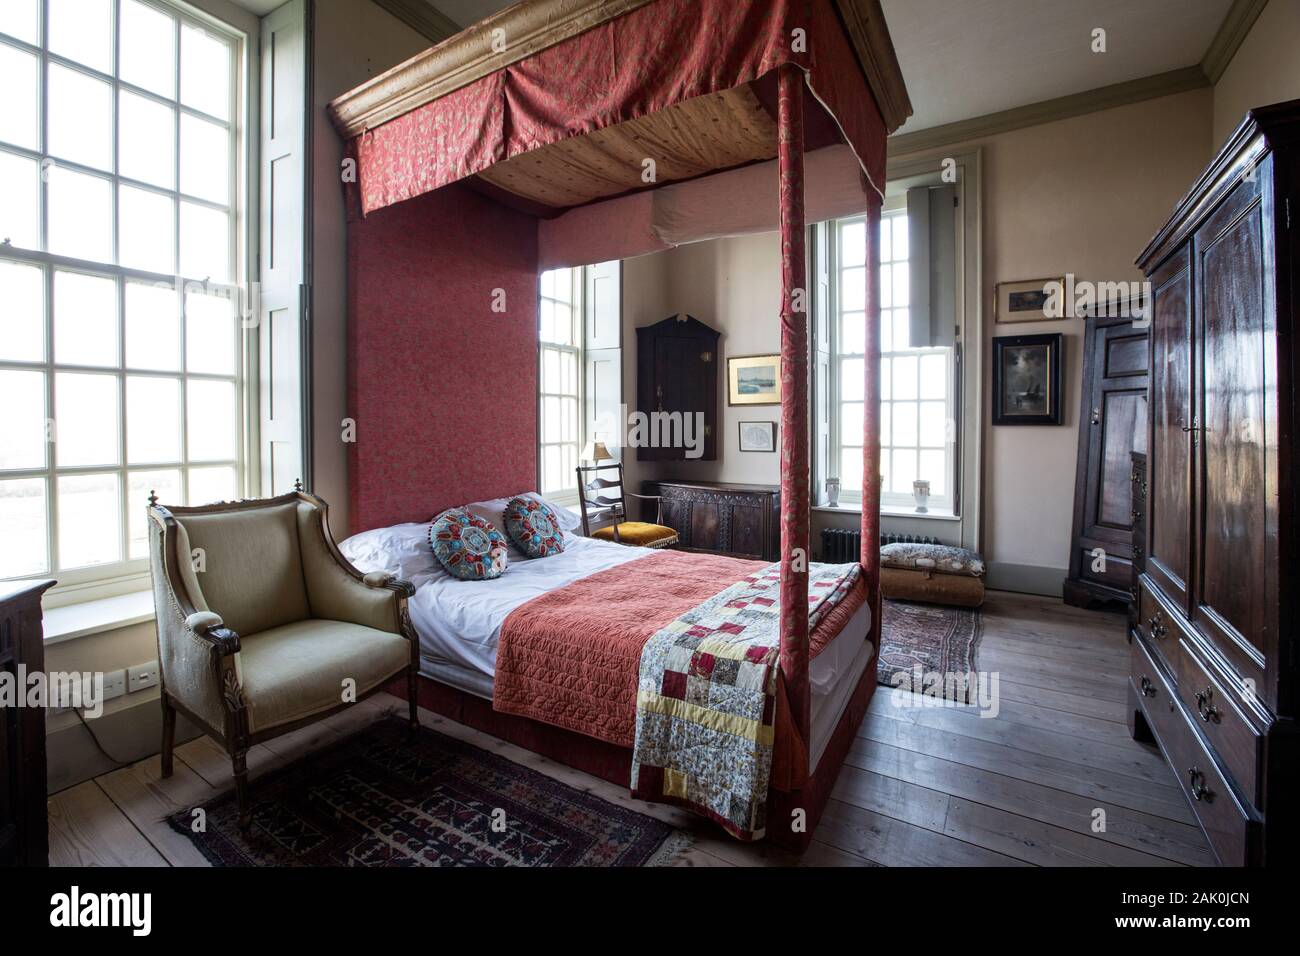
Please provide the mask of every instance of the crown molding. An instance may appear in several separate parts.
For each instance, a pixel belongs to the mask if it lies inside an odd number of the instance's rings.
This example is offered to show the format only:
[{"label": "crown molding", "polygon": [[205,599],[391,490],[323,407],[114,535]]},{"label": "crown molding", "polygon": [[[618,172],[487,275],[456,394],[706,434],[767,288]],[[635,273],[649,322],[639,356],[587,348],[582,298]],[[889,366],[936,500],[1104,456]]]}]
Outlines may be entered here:
[{"label": "crown molding", "polygon": [[424,0],[371,0],[377,5],[391,14],[397,19],[418,32],[434,43],[438,43],[460,32],[462,28],[453,20]]},{"label": "crown molding", "polygon": [[1211,42],[1201,62],[1201,68],[1211,84],[1217,84],[1269,0],[1235,0]]},{"label": "crown molding", "polygon": [[892,157],[917,153],[961,142],[980,139],[1011,131],[1196,89],[1209,87],[1210,83],[1199,65],[1185,68],[1035,103],[914,132],[891,136],[888,141],[888,155]]}]

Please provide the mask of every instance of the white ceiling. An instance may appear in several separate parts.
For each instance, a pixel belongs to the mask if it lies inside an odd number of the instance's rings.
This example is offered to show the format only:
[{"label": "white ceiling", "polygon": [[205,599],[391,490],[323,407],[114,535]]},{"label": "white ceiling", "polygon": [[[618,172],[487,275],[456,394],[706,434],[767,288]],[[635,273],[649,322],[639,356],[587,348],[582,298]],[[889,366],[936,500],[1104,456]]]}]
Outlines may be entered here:
[{"label": "white ceiling", "polygon": [[[882,0],[882,4],[915,112],[900,131],[914,131],[1199,64],[1233,0]],[[1091,53],[1092,30],[1105,28],[1107,53]]]}]

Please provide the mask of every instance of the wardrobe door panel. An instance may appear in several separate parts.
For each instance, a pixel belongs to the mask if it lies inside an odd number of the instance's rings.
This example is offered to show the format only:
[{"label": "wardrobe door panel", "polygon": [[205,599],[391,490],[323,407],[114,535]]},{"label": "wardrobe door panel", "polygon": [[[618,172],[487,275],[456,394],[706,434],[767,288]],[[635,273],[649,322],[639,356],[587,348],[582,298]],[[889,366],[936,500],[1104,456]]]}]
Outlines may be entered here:
[{"label": "wardrobe door panel", "polygon": [[1149,489],[1147,572],[1173,601],[1185,609],[1189,608],[1188,584],[1191,572],[1192,440],[1192,304],[1189,248],[1184,247],[1152,275],[1153,295],[1150,436],[1148,451]]},{"label": "wardrobe door panel", "polygon": [[1270,397],[1275,380],[1269,344],[1273,333],[1272,307],[1265,286],[1266,257],[1265,218],[1258,178],[1241,181],[1196,234],[1201,375],[1198,480],[1200,553],[1194,620],[1245,678],[1262,679],[1265,657],[1275,639],[1277,536],[1275,489],[1270,487],[1270,462],[1277,452],[1270,438],[1276,405]]}]

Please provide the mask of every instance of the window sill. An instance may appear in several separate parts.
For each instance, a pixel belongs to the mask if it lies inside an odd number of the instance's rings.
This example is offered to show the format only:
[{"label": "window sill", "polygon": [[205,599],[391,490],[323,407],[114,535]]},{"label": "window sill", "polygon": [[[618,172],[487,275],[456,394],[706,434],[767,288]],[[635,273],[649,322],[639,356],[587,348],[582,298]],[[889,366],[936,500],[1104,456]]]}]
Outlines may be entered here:
[{"label": "window sill", "polygon": [[[883,517],[889,517],[944,521],[961,521],[961,516],[945,512],[932,511],[924,513],[919,513],[914,510],[886,506],[881,508],[880,512]],[[835,514],[848,514],[861,515],[861,506],[854,504],[841,504],[836,506],[824,505],[813,505],[811,511]]]},{"label": "window sill", "polygon": [[107,598],[66,605],[44,611],[44,644],[49,645],[109,631],[155,619],[152,590],[142,590]]}]

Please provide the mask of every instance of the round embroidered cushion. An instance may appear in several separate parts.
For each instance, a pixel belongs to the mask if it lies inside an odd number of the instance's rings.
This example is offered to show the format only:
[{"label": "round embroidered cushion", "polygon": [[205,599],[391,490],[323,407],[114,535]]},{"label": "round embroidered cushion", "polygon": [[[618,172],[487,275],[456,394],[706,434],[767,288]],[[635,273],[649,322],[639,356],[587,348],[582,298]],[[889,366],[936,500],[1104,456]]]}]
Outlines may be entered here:
[{"label": "round embroidered cushion", "polygon": [[506,569],[508,558],[508,547],[505,537],[489,523],[460,509],[453,509],[440,514],[430,526],[429,539],[433,554],[449,573],[462,580],[487,580],[499,577]]},{"label": "round embroidered cushion", "polygon": [[504,511],[505,526],[508,534],[515,545],[529,558],[539,558],[560,554],[564,549],[563,536],[557,515],[549,506],[533,498],[518,496],[509,501]]}]

